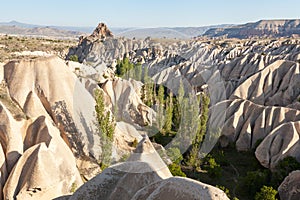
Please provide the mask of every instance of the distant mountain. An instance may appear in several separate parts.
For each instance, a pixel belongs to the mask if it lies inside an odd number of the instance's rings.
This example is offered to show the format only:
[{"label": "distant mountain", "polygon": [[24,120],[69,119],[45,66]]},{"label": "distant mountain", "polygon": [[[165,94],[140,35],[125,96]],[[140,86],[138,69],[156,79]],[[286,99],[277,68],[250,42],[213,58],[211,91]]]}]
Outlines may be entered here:
[{"label": "distant mountain", "polygon": [[59,26],[49,25],[51,26],[41,25],[29,24],[20,22],[13,20],[14,21],[6,22],[0,22],[0,27],[3,26],[14,26],[24,28],[37,28],[48,27],[60,30],[73,31],[78,32],[89,33],[93,31],[94,27],[84,27],[66,26]]},{"label": "distant mountain", "polygon": [[300,19],[296,19],[292,20],[261,20],[257,22],[251,23],[247,23],[242,25],[238,25],[230,27],[224,28],[214,28],[207,30],[204,34],[204,36],[213,37],[219,37],[238,38],[243,39],[241,38],[258,37],[289,37],[295,35],[299,35],[300,37]]},{"label": "distant mountain", "polygon": [[[123,27],[125,28],[117,27],[113,27],[109,29],[114,33],[115,37],[116,36],[131,38],[144,38],[148,37],[157,38],[173,38],[186,39],[194,37],[201,35],[206,31],[212,28],[222,28],[231,26],[233,25],[217,25],[213,26],[193,27],[170,27],[148,28],[141,28]],[[80,35],[89,34],[93,31],[94,27],[85,27],[63,26],[48,26],[38,25],[23,23],[16,21],[12,21],[8,22],[0,22],[0,33],[7,34],[17,34],[32,35],[51,36],[61,36],[72,37],[76,37]]]},{"label": "distant mountain", "polygon": [[19,22],[17,21],[13,20],[9,22],[0,22],[0,26],[15,26],[23,28],[30,28],[41,27],[43,26],[30,24],[24,23]]},{"label": "distant mountain", "polygon": [[[193,27],[169,27],[147,28],[132,28],[128,27],[120,28],[116,27],[110,28],[114,35],[118,37],[134,38],[141,39],[148,37],[157,38],[168,38],[187,39],[198,36],[219,37],[237,38],[262,37],[289,37],[295,35],[300,35],[300,19],[295,19],[293,20],[261,20],[257,22],[238,25],[232,25],[228,24],[211,26]],[[94,27],[84,27],[62,26],[46,26],[23,23],[16,21],[6,22],[0,23],[0,33],[5,34],[30,35],[36,36],[69,37],[79,37],[80,35],[84,35],[92,33]]]},{"label": "distant mountain", "polygon": [[186,39],[194,37],[201,35],[208,30],[212,28],[228,27],[233,25],[217,25],[213,26],[193,27],[169,27],[149,28],[135,28],[121,29],[117,32],[115,32],[113,28],[111,29],[115,34],[117,36],[123,36],[129,38],[134,38],[132,37],[139,38],[144,38],[148,37],[157,38],[173,38]]},{"label": "distant mountain", "polygon": [[62,30],[50,27],[39,27],[27,28],[14,25],[0,25],[0,33],[5,34],[15,35],[30,36],[48,37],[63,38],[77,38],[84,33],[81,32],[74,31]]}]

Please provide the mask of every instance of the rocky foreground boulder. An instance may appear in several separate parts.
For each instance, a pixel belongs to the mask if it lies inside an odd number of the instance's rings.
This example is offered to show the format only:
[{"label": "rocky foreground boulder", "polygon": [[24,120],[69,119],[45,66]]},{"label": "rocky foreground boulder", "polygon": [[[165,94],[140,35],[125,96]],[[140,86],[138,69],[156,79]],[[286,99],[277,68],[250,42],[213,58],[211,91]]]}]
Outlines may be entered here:
[{"label": "rocky foreground boulder", "polygon": [[281,184],[278,189],[279,194],[281,199],[288,200],[296,200],[300,199],[300,189],[299,191],[300,185],[300,181],[299,183],[300,177],[300,171],[298,170],[290,173],[284,180]]},{"label": "rocky foreground boulder", "polygon": [[159,199],[170,200],[201,199],[220,200],[230,200],[223,191],[217,188],[188,178],[177,177],[159,176],[155,168],[150,167],[148,163],[135,161],[133,162],[127,162],[118,164],[110,167],[78,189],[68,200],[98,199],[125,200]]},{"label": "rocky foreground boulder", "polygon": [[225,200],[229,199],[223,191],[219,189],[203,183],[187,178],[173,177],[168,169],[156,151],[147,137],[145,136],[138,145],[136,149],[126,162],[114,165],[106,169],[100,174],[79,188],[69,199],[70,200],[92,199],[129,200],[154,199],[176,200],[195,199]]}]

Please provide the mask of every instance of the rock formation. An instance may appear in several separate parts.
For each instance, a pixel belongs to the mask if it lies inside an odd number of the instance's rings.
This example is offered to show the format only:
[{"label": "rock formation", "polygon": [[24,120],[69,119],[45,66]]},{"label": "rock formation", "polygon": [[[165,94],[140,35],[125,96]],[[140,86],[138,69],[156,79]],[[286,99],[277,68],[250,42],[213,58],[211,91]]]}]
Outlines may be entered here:
[{"label": "rock formation", "polygon": [[[206,148],[201,154],[209,153],[218,140],[223,147],[235,142],[237,150],[244,151],[256,148],[255,154],[260,163],[267,168],[273,169],[280,160],[290,155],[300,161],[299,137],[300,105],[299,75],[300,43],[297,39],[264,39],[230,40],[219,39],[213,40],[197,39],[172,43],[154,40],[150,38],[144,40],[115,38],[105,25],[100,23],[91,36],[81,38],[77,47],[71,48],[67,57],[77,55],[81,64],[53,57],[12,61],[0,67],[0,163],[0,185],[5,199],[26,199],[30,197],[36,199],[47,199],[70,195],[76,188],[80,187],[69,199],[223,199],[228,199],[222,191],[214,187],[186,178],[173,177],[167,167],[146,135],[145,126],[154,124],[156,113],[142,102],[140,92],[143,82],[114,76],[116,60],[126,57],[133,63],[141,62],[143,69],[148,69],[148,75],[155,83],[164,85],[176,95],[181,81],[184,85],[185,93],[196,99],[197,95],[205,93],[210,96],[209,119],[207,126],[207,134],[203,143]],[[99,164],[106,151],[97,125],[94,95],[95,89],[103,91],[105,107],[108,114],[114,113],[113,121],[116,125],[111,143],[111,159],[113,165],[101,172]],[[281,187],[281,196],[288,198],[292,195],[285,191],[298,187],[297,183],[289,176]],[[277,27],[269,27],[273,32],[287,24],[279,22]],[[259,29],[265,29],[270,26],[262,23]],[[212,133],[219,129],[221,137]],[[140,143],[136,148],[134,142]],[[82,179],[89,181],[84,184]]]},{"label": "rock formation", "polygon": [[224,200],[229,199],[224,192],[220,191],[220,189],[211,186],[188,178],[176,177],[170,177],[172,178],[165,179],[154,183],[139,190],[134,196],[131,200],[141,200],[152,199],[150,200],[159,199],[172,200],[195,199],[205,199],[220,200]]},{"label": "rock formation", "polygon": [[291,172],[288,176],[287,176],[279,187],[278,190],[280,197],[280,199],[291,200],[298,200],[300,197],[299,186],[300,188],[299,182],[300,176],[300,172],[299,170]]},{"label": "rock formation", "polygon": [[109,98],[109,103],[112,107],[112,110],[116,110],[115,114],[116,118],[128,123],[134,124],[138,124],[142,126],[148,125],[152,125],[152,121],[155,115],[154,111],[148,107],[142,102],[140,96],[136,93],[141,90],[142,86],[141,82],[134,83],[134,80],[129,81],[124,79],[117,78],[112,81],[108,81],[103,84],[102,88],[106,94]]},{"label": "rock formation", "polygon": [[[91,62],[95,64],[121,58],[124,54],[133,62],[141,58],[145,62],[143,66],[148,66],[149,74],[156,83],[163,84],[176,94],[180,80],[184,82],[186,90],[191,91],[201,92],[205,84],[211,98],[211,115],[208,127],[222,128],[222,143],[235,142],[238,150],[248,150],[255,147],[256,141],[264,139],[268,135],[278,126],[284,123],[298,121],[300,104],[298,100],[300,96],[299,85],[299,66],[298,62],[300,58],[298,53],[300,50],[299,41],[294,39],[281,39],[273,40],[269,39],[229,40],[216,40],[212,41],[202,40],[191,40],[186,42],[176,43],[166,45],[162,43],[151,43],[147,40],[138,40],[132,41],[117,38],[112,41],[107,41],[103,43],[93,43],[103,49],[108,49],[114,44],[112,50],[105,51],[91,48],[84,48],[81,44],[77,47],[86,50],[84,62]],[[132,45],[139,43],[143,45]]]},{"label": "rock formation", "polygon": [[90,36],[90,38],[105,39],[107,37],[113,37],[113,34],[112,33],[107,27],[104,23],[99,23],[95,30],[93,32]]},{"label": "rock formation", "polygon": [[278,60],[269,65],[259,72],[250,77],[241,84],[235,91],[232,95],[236,97],[244,99],[248,99],[255,103],[262,105],[287,106],[291,104],[296,101],[300,91],[299,85],[300,85],[299,73],[300,69],[299,64],[294,62]]},{"label": "rock formation", "polygon": [[255,153],[257,158],[263,166],[273,169],[279,161],[286,157],[290,156],[295,157],[299,162],[300,158],[300,147],[299,143],[300,127],[300,121],[295,122],[290,122],[284,123],[273,130],[261,143],[257,148]]},{"label": "rock formation", "polygon": [[230,142],[236,142],[236,148],[239,150],[249,150],[256,147],[256,142],[263,139],[267,136],[270,136],[272,131],[277,127],[285,123],[299,121],[300,117],[300,111],[298,110],[282,107],[266,106],[262,106],[255,104],[250,101],[239,99],[229,100],[218,103],[215,107],[227,108],[225,110],[212,108],[218,112],[213,114],[216,116],[223,114],[220,112],[225,112],[226,116],[224,119],[221,144],[225,146]]},{"label": "rock formation", "polygon": [[203,183],[186,178],[172,177],[172,176],[167,167],[154,149],[151,143],[147,137],[144,137],[138,145],[132,156],[125,162],[114,165],[106,169],[100,174],[79,188],[68,200],[87,199],[105,199],[116,200],[121,199],[125,200],[156,199],[207,199],[224,200],[228,199],[224,192],[216,188]]}]

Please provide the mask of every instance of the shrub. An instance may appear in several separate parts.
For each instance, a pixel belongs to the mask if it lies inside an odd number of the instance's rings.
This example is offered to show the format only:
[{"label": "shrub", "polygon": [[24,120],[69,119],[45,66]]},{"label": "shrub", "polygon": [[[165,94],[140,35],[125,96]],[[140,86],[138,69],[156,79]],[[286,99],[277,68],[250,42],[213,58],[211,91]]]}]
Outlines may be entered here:
[{"label": "shrub", "polygon": [[207,170],[209,176],[213,178],[219,178],[222,174],[222,168],[220,166],[211,155],[207,155],[205,159],[204,158],[204,162],[203,169],[206,170]]},{"label": "shrub", "polygon": [[109,167],[110,166],[106,164],[102,162],[101,161],[100,167],[102,171]]},{"label": "shrub", "polygon": [[138,144],[138,140],[135,138],[133,141],[131,146],[135,148],[136,148]]},{"label": "shrub", "polygon": [[213,153],[212,155],[215,159],[217,163],[218,163],[222,166],[229,166],[230,164],[230,163],[225,156],[224,151],[222,150],[218,150],[218,151]]},{"label": "shrub", "polygon": [[246,177],[243,178],[243,182],[246,189],[247,187],[248,192],[251,196],[255,195],[255,193],[259,191],[260,188],[264,185],[268,183],[268,176],[269,174],[267,170],[256,170],[258,171],[253,171],[247,172],[247,173]]},{"label": "shrub", "polygon": [[276,190],[271,187],[263,186],[260,191],[261,192],[257,192],[255,196],[255,200],[277,200],[275,196],[276,196],[277,192]]},{"label": "shrub", "polygon": [[75,192],[77,188],[77,184],[74,182],[73,182],[70,189],[70,192],[73,193]]},{"label": "shrub", "polygon": [[298,170],[300,169],[300,163],[293,157],[291,157],[289,156],[280,161],[275,168],[275,170],[272,175],[271,182],[272,186],[276,188],[280,185],[286,176],[288,176],[289,173],[293,171]]},{"label": "shrub", "polygon": [[216,185],[216,187],[222,190],[223,192],[224,190],[224,193],[228,196],[226,197],[231,198],[230,194],[229,189],[224,186],[218,185]]},{"label": "shrub", "polygon": [[183,172],[182,171],[180,165],[174,163],[169,165],[168,166],[168,167],[173,176],[177,176],[186,177],[186,174]]},{"label": "shrub", "polygon": [[70,58],[69,59],[70,61],[79,62],[78,56],[76,55],[72,55],[68,57]]}]

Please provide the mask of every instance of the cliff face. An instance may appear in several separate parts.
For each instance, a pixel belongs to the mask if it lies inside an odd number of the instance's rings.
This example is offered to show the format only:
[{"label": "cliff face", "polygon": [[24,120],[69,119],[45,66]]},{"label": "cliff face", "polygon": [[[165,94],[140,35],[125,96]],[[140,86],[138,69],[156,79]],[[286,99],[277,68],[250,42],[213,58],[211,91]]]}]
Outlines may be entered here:
[{"label": "cliff face", "polygon": [[228,28],[219,28],[211,29],[205,32],[203,36],[214,37],[240,38],[240,39],[244,38],[257,37],[290,37],[294,35],[300,35],[300,19],[295,19],[297,20],[263,20],[253,23],[248,23],[243,25],[239,25]]}]

